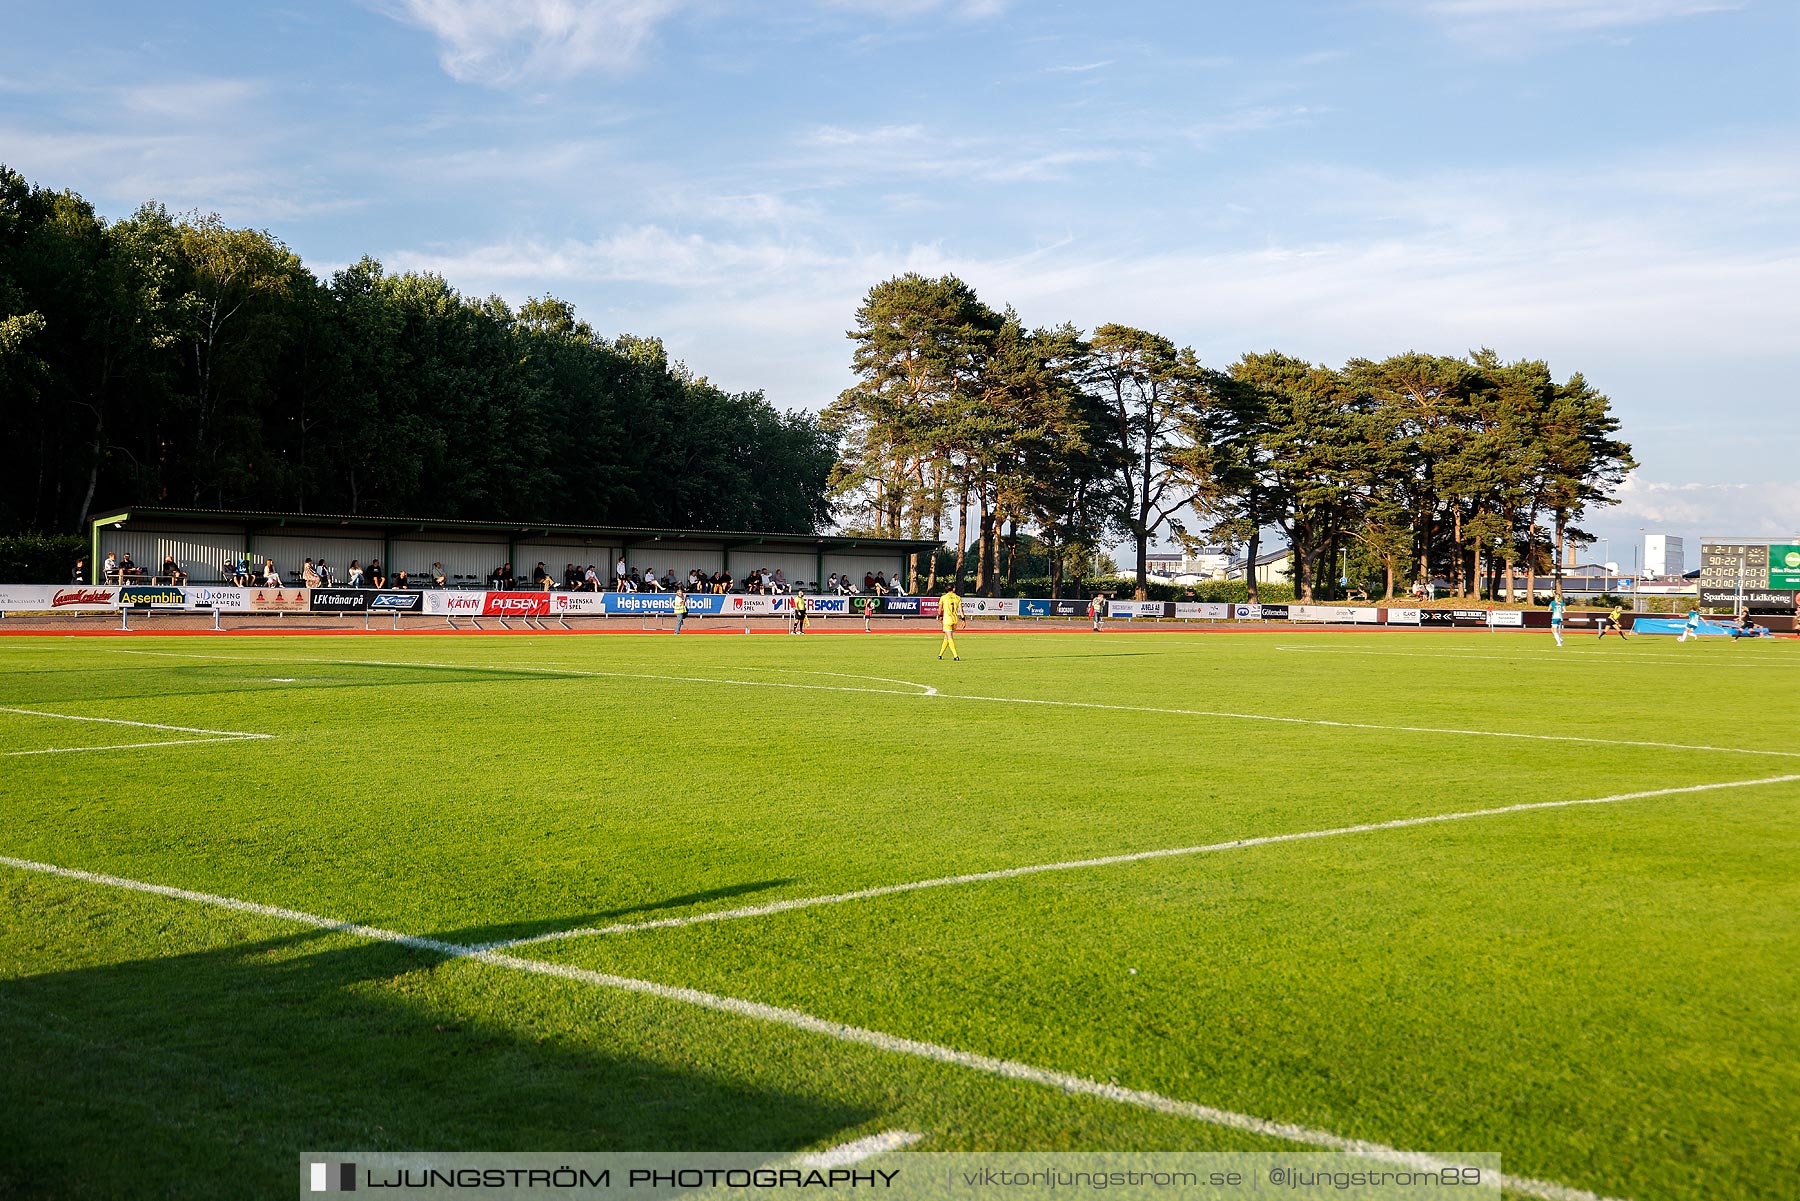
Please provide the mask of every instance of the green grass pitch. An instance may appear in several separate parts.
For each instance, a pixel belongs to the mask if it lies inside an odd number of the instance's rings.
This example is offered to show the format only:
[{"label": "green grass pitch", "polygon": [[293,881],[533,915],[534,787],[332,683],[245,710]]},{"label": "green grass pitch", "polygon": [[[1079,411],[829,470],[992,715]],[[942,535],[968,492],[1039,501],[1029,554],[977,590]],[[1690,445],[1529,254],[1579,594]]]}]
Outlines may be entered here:
[{"label": "green grass pitch", "polygon": [[[594,1150],[818,1148],[896,1128],[923,1134],[919,1149],[1294,1149],[1264,1128],[1218,1123],[1196,1107],[1414,1151],[1501,1151],[1508,1176],[1637,1201],[1792,1197],[1800,1140],[1800,644],[1597,640],[1513,634],[979,634],[962,638],[962,663],[937,662],[933,635],[0,638],[0,1196],[89,1198],[290,1195],[297,1152],[330,1149]],[[1016,868],[1203,847],[1215,849],[971,880],[695,922],[682,919]],[[466,948],[506,943],[480,957],[330,927],[340,921]],[[119,886],[137,881],[292,911],[290,916]],[[1403,820],[1599,797],[1620,799],[1403,824]],[[546,940],[544,934],[675,922]]]}]

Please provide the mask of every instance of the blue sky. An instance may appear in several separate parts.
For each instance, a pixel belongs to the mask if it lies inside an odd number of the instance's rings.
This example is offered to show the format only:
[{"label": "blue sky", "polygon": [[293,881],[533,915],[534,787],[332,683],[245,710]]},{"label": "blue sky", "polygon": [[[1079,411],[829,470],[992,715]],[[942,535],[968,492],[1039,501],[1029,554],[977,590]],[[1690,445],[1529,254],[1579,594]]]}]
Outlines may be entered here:
[{"label": "blue sky", "polygon": [[466,293],[564,296],[600,331],[660,335],[694,370],[731,389],[761,388],[780,406],[821,407],[849,382],[845,330],[866,287],[901,270],[953,271],[1033,324],[1127,322],[1166,333],[1221,367],[1246,350],[1276,349],[1329,363],[1414,349],[1456,354],[1481,345],[1585,374],[1612,398],[1642,462],[1620,505],[1590,522],[1626,569],[1638,528],[1678,534],[1800,534],[1800,88],[1800,7],[1787,0],[1355,0],[1341,3],[1030,3],[1024,0],[314,0],[304,3],[14,5],[0,52],[0,157],[38,182],[75,189],[115,218],[149,198],[271,230],[323,276],[367,252],[395,269],[434,269]]}]

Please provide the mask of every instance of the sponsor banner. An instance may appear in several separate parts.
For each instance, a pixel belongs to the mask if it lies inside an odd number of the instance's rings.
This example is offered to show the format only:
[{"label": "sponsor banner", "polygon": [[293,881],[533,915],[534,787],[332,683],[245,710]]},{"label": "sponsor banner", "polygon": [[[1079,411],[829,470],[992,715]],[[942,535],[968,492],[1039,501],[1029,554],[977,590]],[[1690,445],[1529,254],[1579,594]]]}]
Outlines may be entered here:
[{"label": "sponsor banner", "polygon": [[1124,600],[1113,600],[1108,602],[1106,616],[1130,619],[1153,618],[1162,618],[1174,616],[1174,606],[1171,602]]},{"label": "sponsor banner", "polygon": [[113,609],[118,607],[119,588],[112,586],[76,586],[0,585],[0,611],[80,611]]},{"label": "sponsor banner", "polygon": [[[652,593],[608,592],[600,595],[603,602],[603,611],[608,615],[674,614],[674,593]],[[708,593],[691,593],[688,597],[689,617],[717,616],[729,612],[728,602],[736,598],[728,595]]]},{"label": "sponsor banner", "polygon": [[1387,608],[1385,612],[1387,625],[1422,625],[1422,610],[1418,608]]},{"label": "sponsor banner", "polygon": [[1259,604],[1251,604],[1245,603],[1232,605],[1232,619],[1240,621],[1261,620],[1263,607]]},{"label": "sponsor banner", "polygon": [[939,597],[920,597],[918,612],[920,616],[928,618],[936,618],[940,616],[941,610],[941,605]]},{"label": "sponsor banner", "polygon": [[315,588],[310,590],[310,607],[313,612],[360,612],[369,608],[369,599],[372,594],[368,590],[341,588]]},{"label": "sponsor banner", "polygon": [[1525,623],[1523,610],[1493,610],[1490,614],[1490,625],[1495,628],[1523,628]]},{"label": "sponsor banner", "polygon": [[1788,544],[1774,544],[1769,547],[1768,581],[1771,590],[1800,590],[1800,545]]},{"label": "sponsor banner", "polygon": [[372,594],[369,604],[369,610],[398,613],[416,613],[423,612],[423,593],[409,590],[399,591],[378,591]]},{"label": "sponsor banner", "polygon": [[1372,607],[1333,606],[1321,605],[1290,605],[1289,609],[1290,619],[1297,622],[1317,622],[1331,624],[1379,624],[1380,611]]},{"label": "sponsor banner", "polygon": [[1233,606],[1227,603],[1214,603],[1178,602],[1173,605],[1175,618],[1191,620],[1225,620],[1231,618]]},{"label": "sponsor banner", "polygon": [[922,598],[910,597],[891,597],[882,599],[881,612],[886,615],[899,616],[913,616],[922,615]]},{"label": "sponsor banner", "polygon": [[214,587],[188,586],[187,591],[191,603],[196,607],[232,611],[249,610],[249,590],[233,587]]},{"label": "sponsor banner", "polygon": [[1741,593],[1735,588],[1710,588],[1703,586],[1699,593],[1700,606],[1706,608],[1726,608],[1735,610],[1740,600],[1747,607],[1793,612],[1796,608],[1796,591],[1745,587]]},{"label": "sponsor banner", "polygon": [[1450,609],[1420,609],[1421,625],[1438,626],[1484,626],[1488,624],[1488,610]]},{"label": "sponsor banner", "polygon": [[[605,614],[603,594],[591,592],[554,592],[550,594],[551,614],[559,616],[595,616]],[[428,612],[434,611],[428,608]]]},{"label": "sponsor banner", "polygon": [[1021,616],[1021,603],[1018,599],[1002,598],[966,598],[964,604],[965,616],[979,617],[986,616]]},{"label": "sponsor banner", "polygon": [[[1078,599],[1028,599],[1020,602],[1020,615],[1031,617],[1068,617],[1087,616],[1087,601]],[[935,615],[936,611],[934,607],[926,615]]]},{"label": "sponsor banner", "polygon": [[1285,604],[1266,604],[1261,606],[1261,616],[1263,620],[1283,622],[1291,620],[1291,612],[1292,606]]},{"label": "sponsor banner", "polygon": [[288,589],[247,589],[249,596],[247,608],[256,612],[309,612],[308,590],[304,588]]},{"label": "sponsor banner", "polygon": [[480,616],[484,611],[486,593],[477,591],[448,591],[441,590],[424,592],[424,613],[440,616]]},{"label": "sponsor banner", "polygon": [[187,595],[182,588],[173,586],[127,585],[119,588],[118,607],[159,608],[185,608],[189,605]]},{"label": "sponsor banner", "polygon": [[808,617],[833,616],[848,616],[850,612],[850,598],[841,596],[808,596],[807,601]]},{"label": "sponsor banner", "polygon": [[490,592],[483,593],[483,606],[480,613],[485,616],[513,617],[546,616],[550,614],[550,594],[543,592]]},{"label": "sponsor banner", "polygon": [[767,616],[789,612],[788,597],[756,594],[752,595],[732,595],[719,597],[726,602],[723,612],[727,616]]}]

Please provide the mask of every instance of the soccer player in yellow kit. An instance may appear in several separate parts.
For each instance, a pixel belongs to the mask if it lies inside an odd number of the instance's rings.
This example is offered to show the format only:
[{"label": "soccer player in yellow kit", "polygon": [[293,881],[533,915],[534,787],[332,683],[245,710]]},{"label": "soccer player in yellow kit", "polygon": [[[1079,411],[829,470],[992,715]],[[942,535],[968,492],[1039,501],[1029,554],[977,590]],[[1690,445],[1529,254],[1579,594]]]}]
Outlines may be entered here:
[{"label": "soccer player in yellow kit", "polygon": [[940,597],[940,614],[944,636],[937,659],[942,660],[945,650],[949,651],[954,662],[959,660],[954,639],[954,631],[962,623],[963,615],[962,599],[952,587]]}]

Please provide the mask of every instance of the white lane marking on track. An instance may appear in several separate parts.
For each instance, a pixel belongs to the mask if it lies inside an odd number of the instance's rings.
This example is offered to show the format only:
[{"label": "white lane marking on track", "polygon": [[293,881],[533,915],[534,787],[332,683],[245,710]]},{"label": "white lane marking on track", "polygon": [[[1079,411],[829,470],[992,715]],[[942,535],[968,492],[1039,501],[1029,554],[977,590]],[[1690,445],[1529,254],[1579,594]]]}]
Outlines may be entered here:
[{"label": "white lane marking on track", "polygon": [[[1518,655],[1457,652],[1430,652],[1396,651],[1330,646],[1277,645],[1273,650],[1293,653],[1425,658],[1430,659],[1458,659],[1500,662],[1559,662],[1591,667],[1597,660],[1581,653],[1551,652]],[[1762,669],[1793,670],[1800,667],[1800,659],[1793,662],[1730,662],[1660,651],[1626,656],[1608,656],[1606,662],[1642,665],[1671,663],[1740,669]]]},{"label": "white lane marking on track", "polygon": [[0,757],[17,757],[21,756],[155,748],[270,739],[274,735],[245,732],[214,730],[140,721],[58,713],[0,705],[0,712],[73,721],[94,723],[207,735],[201,738],[178,739],[130,744],[115,744],[84,747],[61,747],[3,752]]},{"label": "white lane marking on track", "polygon": [[499,949],[585,937],[628,933],[763,916],[812,907],[850,902],[934,888],[1015,878],[1042,873],[1111,866],[1157,859],[1198,855],[1282,843],[1350,835],[1564,807],[1608,804],[1633,800],[1800,781],[1800,773],[1759,779],[1676,787],[1600,797],[1524,803],[1478,810],[1397,819],[1325,829],[1246,838],[1195,846],[1147,850],[1086,859],[1024,866],[881,886],[844,893],[791,899],[741,908],[603,927],[582,927],[482,945],[482,949]]},{"label": "white lane marking on track", "polygon": [[[0,866],[203,904],[512,970],[659,998],[795,1029],[896,1054],[957,1066],[993,1076],[1035,1084],[1279,1140],[1343,1152],[1424,1171],[1443,1170],[1449,1163],[1431,1156],[1297,1124],[1281,1122],[1103,1082],[1069,1073],[841,1023],[789,1008],[551,962],[535,960],[248,901],[0,855]],[[1502,1187],[1547,1201],[1612,1201],[1595,1193],[1554,1182],[1502,1175]]]},{"label": "white lane marking on track", "polygon": [[[894,690],[644,673],[492,665],[337,659],[295,659],[283,661],[359,666],[422,667],[619,678],[877,694],[972,702],[1072,708],[1196,717],[1346,729],[1521,740],[1791,758],[1800,758],[1800,751],[1790,751],[1579,736],[1442,727],[1422,727],[1287,716],[1048,699],[931,692],[903,693]],[[108,647],[113,653],[252,662],[276,661],[256,658],[147,651]]]},{"label": "white lane marking on track", "polygon": [[892,1130],[857,1139],[823,1151],[798,1157],[794,1162],[800,1166],[823,1169],[847,1167],[877,1155],[901,1150],[922,1140],[923,1134],[905,1131]]}]

